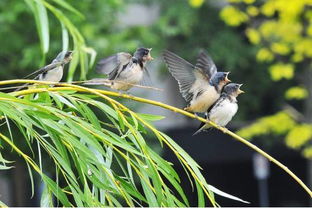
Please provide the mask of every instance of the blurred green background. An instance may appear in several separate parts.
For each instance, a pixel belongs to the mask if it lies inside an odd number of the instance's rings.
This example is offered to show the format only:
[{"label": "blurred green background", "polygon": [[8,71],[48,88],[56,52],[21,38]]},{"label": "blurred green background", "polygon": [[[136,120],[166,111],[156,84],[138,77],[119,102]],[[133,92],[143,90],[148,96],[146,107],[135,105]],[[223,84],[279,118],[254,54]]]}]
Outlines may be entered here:
[{"label": "blurred green background", "polygon": [[[153,48],[152,55],[156,59],[150,67],[153,71],[151,81],[154,87],[165,88],[162,81],[170,79],[173,87],[176,84],[162,62],[161,51],[167,48],[194,64],[198,51],[202,48],[207,50],[215,62],[219,70],[231,72],[230,77],[232,81],[244,84],[242,88],[247,93],[239,97],[239,110],[230,127],[237,129],[239,134],[260,144],[269,149],[277,143],[297,151],[306,158],[312,158],[312,135],[312,62],[312,1],[308,0],[201,0],[160,0],[156,1],[140,0],[66,0],[76,11],[63,7],[55,0],[45,0],[57,9],[59,13],[47,10],[49,37],[48,46],[44,44],[30,5],[32,1],[24,1],[0,0],[0,38],[1,42],[0,59],[0,80],[21,78],[29,73],[50,62],[63,47],[67,37],[61,22],[70,21],[77,31],[68,29],[68,48],[77,50],[79,55],[66,73],[67,80],[82,80],[98,77],[94,70],[93,58],[99,59],[121,51],[132,52],[139,47]],[[166,86],[165,91],[172,91],[177,98],[176,106],[183,107],[184,103],[176,90]],[[69,19],[60,21],[55,14],[63,15]],[[306,176],[305,181],[309,181],[310,173]],[[162,96],[165,103],[166,96]]]}]

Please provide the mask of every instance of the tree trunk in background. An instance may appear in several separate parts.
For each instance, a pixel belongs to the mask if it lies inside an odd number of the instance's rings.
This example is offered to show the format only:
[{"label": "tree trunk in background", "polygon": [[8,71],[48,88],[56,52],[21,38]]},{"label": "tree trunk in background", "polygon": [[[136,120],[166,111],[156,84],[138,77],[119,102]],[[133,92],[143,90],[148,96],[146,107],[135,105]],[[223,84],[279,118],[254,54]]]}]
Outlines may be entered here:
[{"label": "tree trunk in background", "polygon": [[[308,91],[308,97],[305,101],[304,112],[305,118],[305,122],[312,124],[312,64],[311,62],[309,66],[304,73],[304,84]],[[312,185],[312,159],[308,160],[308,184],[311,189]],[[312,207],[312,199],[310,199],[310,204]]]},{"label": "tree trunk in background", "polygon": [[25,200],[26,196],[27,184],[26,186],[27,178],[27,170],[24,163],[19,160],[17,160],[15,164],[14,173],[13,173],[14,195],[13,202],[12,206],[25,206],[26,204]]}]

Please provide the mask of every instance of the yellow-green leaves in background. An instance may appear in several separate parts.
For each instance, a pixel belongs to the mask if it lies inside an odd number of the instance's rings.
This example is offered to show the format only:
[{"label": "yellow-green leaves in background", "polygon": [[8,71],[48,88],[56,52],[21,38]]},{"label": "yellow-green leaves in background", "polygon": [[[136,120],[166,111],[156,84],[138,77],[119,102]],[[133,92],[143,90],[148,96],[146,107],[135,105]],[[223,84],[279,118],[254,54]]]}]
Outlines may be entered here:
[{"label": "yellow-green leaves in background", "polygon": [[273,115],[264,117],[255,122],[249,126],[246,127],[238,131],[237,130],[237,134],[248,139],[253,138],[251,137],[258,136],[268,134],[284,134],[288,132],[296,124],[294,119],[286,112],[284,110]]},{"label": "yellow-green leaves in background", "polygon": [[196,8],[197,8],[201,7],[204,2],[204,0],[189,0],[189,3],[191,7]]},{"label": "yellow-green leaves in background", "polygon": [[258,61],[263,62],[270,62],[274,59],[274,55],[273,54],[269,49],[265,48],[261,48],[257,53],[256,58]]},{"label": "yellow-green leaves in background", "polygon": [[301,125],[297,125],[294,127],[292,129],[287,135],[285,140],[287,145],[292,148],[299,148],[308,142],[312,137],[312,125],[310,124],[299,124]]},{"label": "yellow-green leaves in background", "polygon": [[271,77],[273,81],[278,81],[284,78],[286,79],[290,79],[293,78],[294,74],[294,65],[292,64],[288,64],[279,63],[272,65],[269,69]]},{"label": "yellow-green leaves in background", "polygon": [[248,16],[246,14],[235,7],[230,5],[231,6],[227,6],[221,11],[220,15],[221,19],[225,21],[228,25],[233,26],[238,26],[242,23],[247,21],[248,20]]},{"label": "yellow-green leaves in background", "polygon": [[261,38],[260,33],[256,30],[252,28],[248,28],[246,31],[246,34],[250,42],[254,44],[259,44],[261,40]]},{"label": "yellow-green leaves in background", "polygon": [[291,99],[296,99],[298,100],[306,98],[308,96],[308,92],[304,87],[296,86],[294,87],[292,87],[288,89],[285,93],[285,95],[286,99],[290,100]]}]

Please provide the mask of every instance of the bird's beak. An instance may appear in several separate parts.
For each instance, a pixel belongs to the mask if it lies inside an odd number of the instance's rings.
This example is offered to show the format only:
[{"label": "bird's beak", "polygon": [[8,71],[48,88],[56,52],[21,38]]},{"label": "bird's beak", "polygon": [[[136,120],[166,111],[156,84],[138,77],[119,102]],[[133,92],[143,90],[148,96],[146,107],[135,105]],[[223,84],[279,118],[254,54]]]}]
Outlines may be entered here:
[{"label": "bird's beak", "polygon": [[230,83],[231,81],[232,80],[228,79],[228,76],[230,72],[227,72],[225,79],[226,84],[227,83]]},{"label": "bird's beak", "polygon": [[69,51],[70,53],[69,59],[71,60],[73,57],[73,55],[74,51]]},{"label": "bird's beak", "polygon": [[240,84],[238,90],[238,94],[246,93],[244,91],[239,88],[244,84]]},{"label": "bird's beak", "polygon": [[149,53],[146,59],[148,60],[146,61],[150,61],[154,59],[150,54],[151,53]]},{"label": "bird's beak", "polygon": [[150,51],[153,49],[151,48],[147,49]]}]

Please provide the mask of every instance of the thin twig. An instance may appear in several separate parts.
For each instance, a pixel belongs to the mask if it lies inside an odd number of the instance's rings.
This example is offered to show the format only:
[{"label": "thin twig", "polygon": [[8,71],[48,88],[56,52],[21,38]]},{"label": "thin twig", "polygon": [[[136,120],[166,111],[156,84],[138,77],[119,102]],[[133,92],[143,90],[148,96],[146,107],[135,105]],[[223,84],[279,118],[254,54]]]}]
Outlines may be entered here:
[{"label": "thin twig", "polygon": [[[200,121],[209,124],[214,127],[220,130],[224,133],[227,134],[236,140],[244,144],[250,148],[257,152],[279,167],[292,177],[309,195],[312,199],[312,191],[304,184],[300,178],[296,176],[293,172],[280,162],[258,147],[250,142],[227,129],[223,127],[221,127],[210,121],[183,110],[160,102],[138,97],[135,96],[108,91],[95,89],[90,89],[85,87],[69,84],[58,84],[65,87],[43,88],[39,88],[19,91],[17,92],[13,92],[12,95],[17,96],[34,93],[37,93],[45,91],[75,90],[86,92],[90,92],[94,91],[94,92],[109,96],[120,97],[128,99],[157,106],[183,115]],[[50,82],[45,82],[30,80],[32,81],[26,80],[9,80],[7,81],[0,81],[0,85],[8,84],[21,83],[32,83],[51,84],[55,84]]]},{"label": "thin twig", "polygon": [[[158,91],[162,91],[164,90],[159,88],[148,86],[140,85],[126,82],[118,80],[109,80],[104,78],[102,79],[96,79],[81,81],[74,81],[69,84],[75,84],[92,85],[103,85],[109,87],[111,87],[111,85],[114,81],[114,83],[118,83],[130,85],[134,87],[142,88],[145,89],[149,89]],[[61,84],[63,84],[62,82]]]}]

